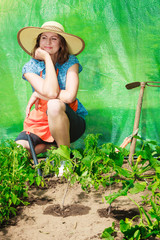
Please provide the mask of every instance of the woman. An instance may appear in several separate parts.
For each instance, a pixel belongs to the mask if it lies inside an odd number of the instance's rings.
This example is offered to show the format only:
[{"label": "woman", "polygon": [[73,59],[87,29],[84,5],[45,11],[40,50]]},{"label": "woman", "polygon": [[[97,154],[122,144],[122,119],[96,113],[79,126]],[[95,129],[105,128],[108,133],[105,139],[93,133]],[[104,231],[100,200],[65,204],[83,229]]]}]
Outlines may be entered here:
[{"label": "woman", "polygon": [[[82,68],[75,55],[76,55],[83,51],[84,47],[84,41],[79,37],[64,32],[63,26],[57,22],[51,21],[43,24],[41,28],[35,27],[26,27],[21,29],[18,33],[18,41],[23,50],[33,57],[29,62],[25,64],[22,71],[24,80],[25,79],[32,85],[33,93],[28,103],[26,111],[26,118],[24,122],[24,128],[23,130],[16,139],[16,142],[30,151],[30,148],[27,139],[26,131],[30,131],[36,154],[46,151],[47,148],[53,145],[58,145],[56,146],[65,145],[70,147],[70,143],[75,141],[82,136],[85,130],[85,121],[84,117],[88,114],[86,110],[76,97],[78,92],[79,80],[78,73],[81,72]],[[33,104],[35,104],[35,108],[30,113],[30,110]]]}]

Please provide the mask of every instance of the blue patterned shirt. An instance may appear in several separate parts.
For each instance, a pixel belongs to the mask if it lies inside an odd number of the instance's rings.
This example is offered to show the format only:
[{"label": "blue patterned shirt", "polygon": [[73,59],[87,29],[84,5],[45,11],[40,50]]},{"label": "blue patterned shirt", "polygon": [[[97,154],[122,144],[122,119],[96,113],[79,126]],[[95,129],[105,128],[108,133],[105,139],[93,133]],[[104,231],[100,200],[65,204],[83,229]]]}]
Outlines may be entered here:
[{"label": "blue patterned shirt", "polygon": [[[79,62],[76,56],[72,55],[69,55],[69,59],[65,63],[61,65],[57,63],[56,63],[55,67],[56,71],[58,67],[59,70],[58,75],[58,81],[60,88],[60,89],[65,90],[66,86],[66,77],[68,69],[73,65],[77,63],[79,64],[79,74],[82,70],[82,67]],[[26,79],[24,76],[25,73],[34,73],[38,75],[40,75],[41,70],[42,72],[42,78],[45,79],[46,72],[45,71],[45,65],[44,61],[40,61],[32,58],[30,61],[25,64],[22,70],[22,78],[26,80]],[[87,111],[78,99],[78,108],[76,112],[79,115],[83,117],[87,115],[88,113]],[[35,91],[33,87],[32,86],[32,90]]]}]

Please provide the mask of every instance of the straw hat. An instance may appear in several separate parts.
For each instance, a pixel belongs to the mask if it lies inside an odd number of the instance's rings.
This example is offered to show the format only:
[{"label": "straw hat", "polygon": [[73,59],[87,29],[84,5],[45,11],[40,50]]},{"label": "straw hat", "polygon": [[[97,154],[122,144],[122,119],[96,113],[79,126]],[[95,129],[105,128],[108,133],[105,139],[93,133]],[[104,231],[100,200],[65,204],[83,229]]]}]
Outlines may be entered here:
[{"label": "straw hat", "polygon": [[84,40],[79,37],[65,32],[63,27],[60,23],[53,21],[48,21],[50,22],[46,22],[40,27],[25,27],[19,30],[18,35],[17,33],[18,42],[21,47],[27,54],[31,55],[31,53],[36,43],[36,38],[37,40],[38,35],[44,32],[52,32],[60,35],[65,38],[66,41],[68,46],[69,52],[71,54],[76,55],[80,54],[83,50],[85,46]]}]

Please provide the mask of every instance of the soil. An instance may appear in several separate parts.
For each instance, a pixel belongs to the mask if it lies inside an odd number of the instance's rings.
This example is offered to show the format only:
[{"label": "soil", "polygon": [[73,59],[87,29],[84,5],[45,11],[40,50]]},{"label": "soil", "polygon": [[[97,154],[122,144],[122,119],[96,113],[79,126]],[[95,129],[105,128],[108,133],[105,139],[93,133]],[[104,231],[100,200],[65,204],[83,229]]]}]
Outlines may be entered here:
[{"label": "soil", "polygon": [[[0,239],[3,240],[73,240],[94,240],[101,239],[101,235],[105,228],[113,226],[112,225],[113,220],[117,229],[119,224],[120,219],[131,218],[139,213],[139,212],[135,205],[125,197],[120,197],[113,203],[111,207],[105,203],[104,197],[110,193],[110,189],[100,188],[97,192],[94,188],[88,193],[83,191],[78,183],[69,187],[65,200],[63,210],[62,207],[62,203],[64,194],[67,187],[67,181],[61,178],[54,177],[46,179],[48,187],[42,188],[38,188],[32,187],[29,192],[28,202],[31,204],[27,206],[19,206],[17,209],[17,215],[10,220],[8,224],[1,226],[0,233]],[[113,184],[111,191],[115,192],[119,190],[119,186]],[[114,236],[114,239],[119,240],[123,239],[121,233]],[[134,197],[136,201],[141,200],[140,195],[136,194]]]}]

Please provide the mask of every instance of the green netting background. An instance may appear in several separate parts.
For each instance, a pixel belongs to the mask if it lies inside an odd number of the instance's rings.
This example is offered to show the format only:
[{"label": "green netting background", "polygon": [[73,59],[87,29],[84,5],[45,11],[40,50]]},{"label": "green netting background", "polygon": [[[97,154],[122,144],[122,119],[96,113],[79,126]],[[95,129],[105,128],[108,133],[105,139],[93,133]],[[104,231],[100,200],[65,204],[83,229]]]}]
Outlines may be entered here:
[{"label": "green netting background", "polygon": [[[78,96],[89,112],[87,119],[87,129],[86,134],[91,133],[102,133],[101,142],[112,142],[116,144],[121,144],[126,136],[132,133],[136,106],[139,94],[140,87],[129,91],[125,88],[125,84],[135,81],[159,81],[160,71],[160,0],[68,0],[0,0],[0,140],[4,139],[14,139],[22,129],[26,106],[31,93],[31,88],[28,83],[22,80],[21,75],[22,66],[31,58],[19,47],[17,40],[17,33],[20,28],[27,26],[40,26],[46,21],[54,20],[60,22],[64,26],[66,31],[80,36],[84,39],[86,45],[85,50],[78,56],[79,60],[83,67],[83,71],[80,75],[80,88]],[[141,117],[139,134],[146,139],[153,139],[159,142],[160,124],[159,126],[160,114],[159,108],[160,100],[160,88],[145,87],[143,106]]]}]

